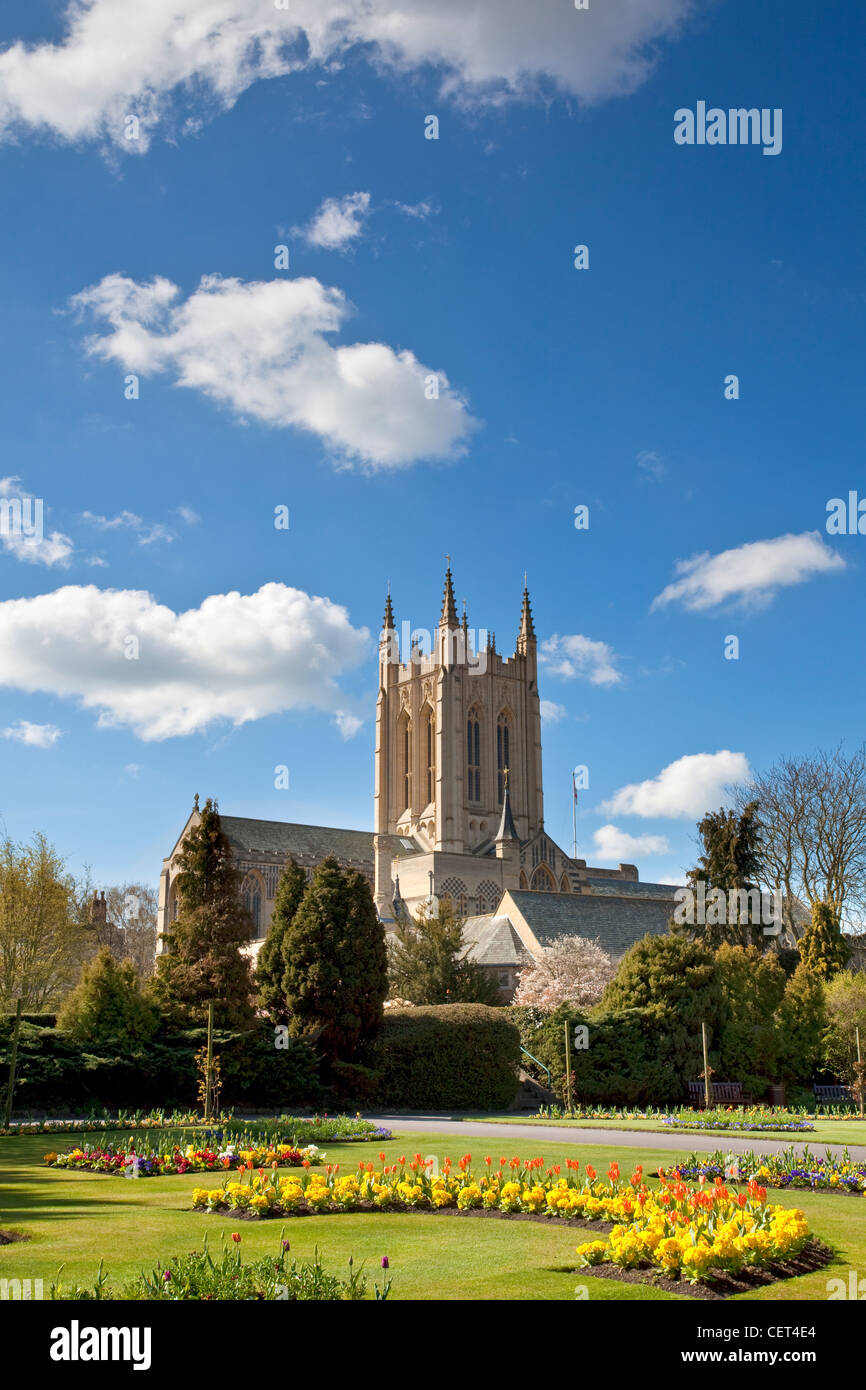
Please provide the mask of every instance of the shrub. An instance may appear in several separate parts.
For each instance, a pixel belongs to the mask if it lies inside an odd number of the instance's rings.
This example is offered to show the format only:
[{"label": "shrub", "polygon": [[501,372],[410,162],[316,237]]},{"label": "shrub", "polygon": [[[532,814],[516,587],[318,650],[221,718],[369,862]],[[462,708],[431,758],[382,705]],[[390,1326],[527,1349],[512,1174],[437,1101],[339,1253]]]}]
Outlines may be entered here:
[{"label": "shrub", "polygon": [[518,1030],[501,1009],[479,1004],[452,1004],[390,1011],[386,1014],[383,1030],[370,1052],[371,1063],[383,1073],[380,1102],[398,1108],[455,1109],[500,1109],[510,1104],[515,1095],[520,1058]]}]

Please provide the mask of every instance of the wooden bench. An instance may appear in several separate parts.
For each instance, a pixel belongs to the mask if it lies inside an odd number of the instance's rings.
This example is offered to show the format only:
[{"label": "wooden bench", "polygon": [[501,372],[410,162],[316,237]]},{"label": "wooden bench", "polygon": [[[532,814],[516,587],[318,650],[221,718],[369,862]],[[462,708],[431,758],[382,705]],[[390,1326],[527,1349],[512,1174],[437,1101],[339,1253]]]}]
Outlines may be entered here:
[{"label": "wooden bench", "polygon": [[813,1093],[817,1101],[825,1103],[833,1103],[846,1102],[852,1100],[852,1092],[849,1086],[839,1083],[830,1085],[813,1085]]},{"label": "wooden bench", "polygon": [[[729,1104],[746,1105],[743,1095],[743,1087],[741,1082],[719,1081],[710,1082],[711,1103],[716,1104],[724,1103]],[[702,1080],[688,1082],[690,1102],[701,1107],[705,1104],[705,1086]]]}]

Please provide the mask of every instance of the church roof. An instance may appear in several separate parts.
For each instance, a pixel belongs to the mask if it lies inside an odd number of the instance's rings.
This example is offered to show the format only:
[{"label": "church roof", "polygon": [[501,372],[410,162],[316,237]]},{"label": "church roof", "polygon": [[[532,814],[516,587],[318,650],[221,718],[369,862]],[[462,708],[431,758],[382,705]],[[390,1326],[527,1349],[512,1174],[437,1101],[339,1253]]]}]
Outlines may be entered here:
[{"label": "church roof", "polygon": [[590,875],[580,881],[591,886],[594,895],[643,898],[655,898],[666,901],[673,907],[676,885],[654,883],[641,881],[594,877]]},{"label": "church roof", "polygon": [[479,965],[492,966],[515,966],[526,963],[531,957],[508,917],[495,914],[488,914],[467,918],[464,924],[463,939],[467,947],[465,955]]},{"label": "church roof", "polygon": [[673,910],[673,896],[656,900],[650,898],[638,899],[632,894],[558,894],[518,890],[509,892],[500,907],[508,910],[508,898],[542,946],[549,945],[560,936],[575,935],[598,940],[608,955],[620,957],[632,944],[647,934],[660,934],[666,932]]},{"label": "church roof", "polygon": [[[374,861],[373,832],[220,815],[221,827],[236,852],[273,854],[285,859],[291,856],[321,859],[331,854],[342,862],[354,862],[371,868]],[[387,835],[388,848],[393,855],[417,852],[420,848],[415,841]]]}]

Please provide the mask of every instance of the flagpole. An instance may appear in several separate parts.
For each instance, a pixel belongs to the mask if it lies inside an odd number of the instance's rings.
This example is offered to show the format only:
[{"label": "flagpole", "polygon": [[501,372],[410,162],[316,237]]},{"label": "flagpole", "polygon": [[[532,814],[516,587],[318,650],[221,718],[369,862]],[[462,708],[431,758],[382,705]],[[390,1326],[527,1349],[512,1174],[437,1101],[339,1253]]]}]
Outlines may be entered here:
[{"label": "flagpole", "polygon": [[573,859],[576,859],[576,817],[577,795],[575,780],[575,775],[573,770],[572,777],[572,790],[573,794],[572,799],[573,821]]}]

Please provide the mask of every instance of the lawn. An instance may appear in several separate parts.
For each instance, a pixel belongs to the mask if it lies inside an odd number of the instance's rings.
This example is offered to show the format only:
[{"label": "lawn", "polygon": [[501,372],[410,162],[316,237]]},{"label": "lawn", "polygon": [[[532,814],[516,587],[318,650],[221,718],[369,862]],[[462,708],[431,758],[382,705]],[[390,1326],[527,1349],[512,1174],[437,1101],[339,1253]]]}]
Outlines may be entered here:
[{"label": "lawn", "polygon": [[[0,1247],[0,1277],[43,1278],[46,1288],[64,1262],[64,1281],[92,1282],[101,1257],[111,1281],[119,1284],[172,1255],[201,1247],[205,1231],[218,1249],[221,1232],[240,1230],[244,1255],[252,1258],[275,1248],[281,1230],[279,1220],[253,1222],[188,1211],[192,1187],[210,1184],[208,1174],[129,1180],[111,1175],[46,1169],[42,1163],[48,1136],[0,1139],[0,1228],[25,1231],[32,1239]],[[680,1296],[573,1272],[575,1245],[589,1234],[559,1225],[421,1214],[351,1213],[290,1219],[284,1223],[294,1256],[305,1257],[318,1246],[328,1270],[344,1272],[349,1256],[366,1264],[372,1280],[381,1279],[380,1258],[387,1254],[394,1280],[392,1298],[430,1300],[574,1300],[576,1285],[586,1285],[590,1299],[666,1299]],[[748,1300],[827,1299],[826,1280],[866,1268],[866,1202],[861,1198],[830,1194],[771,1193],[771,1200],[806,1210],[814,1233],[835,1250],[834,1262],[823,1270],[740,1296]],[[458,1158],[468,1150],[478,1162],[486,1155],[532,1157],[538,1152],[529,1141],[507,1139],[496,1149],[489,1140],[461,1137],[458,1124],[452,1137],[407,1131],[393,1141],[333,1146],[327,1157],[350,1169],[361,1160],[377,1163],[380,1150],[391,1163],[402,1154]],[[671,1151],[568,1144],[541,1149],[549,1164],[576,1157],[603,1172],[611,1158],[617,1158],[626,1174],[640,1161],[648,1173],[673,1159]]]},{"label": "lawn", "polygon": [[[574,1129],[638,1131],[649,1133],[681,1133],[687,1145],[692,1134],[717,1135],[721,1140],[730,1135],[747,1140],[751,1138],[777,1141],[782,1146],[793,1144],[798,1147],[835,1145],[840,1147],[857,1145],[866,1146],[866,1120],[816,1120],[812,1131],[737,1131],[710,1129],[692,1130],[678,1130],[662,1123],[658,1118],[644,1119],[551,1119],[513,1114],[504,1116],[500,1114],[495,1116],[485,1115],[460,1117],[463,1121],[472,1123],[513,1124],[541,1127],[558,1127]],[[459,1133],[459,1121],[454,1130]]]}]

